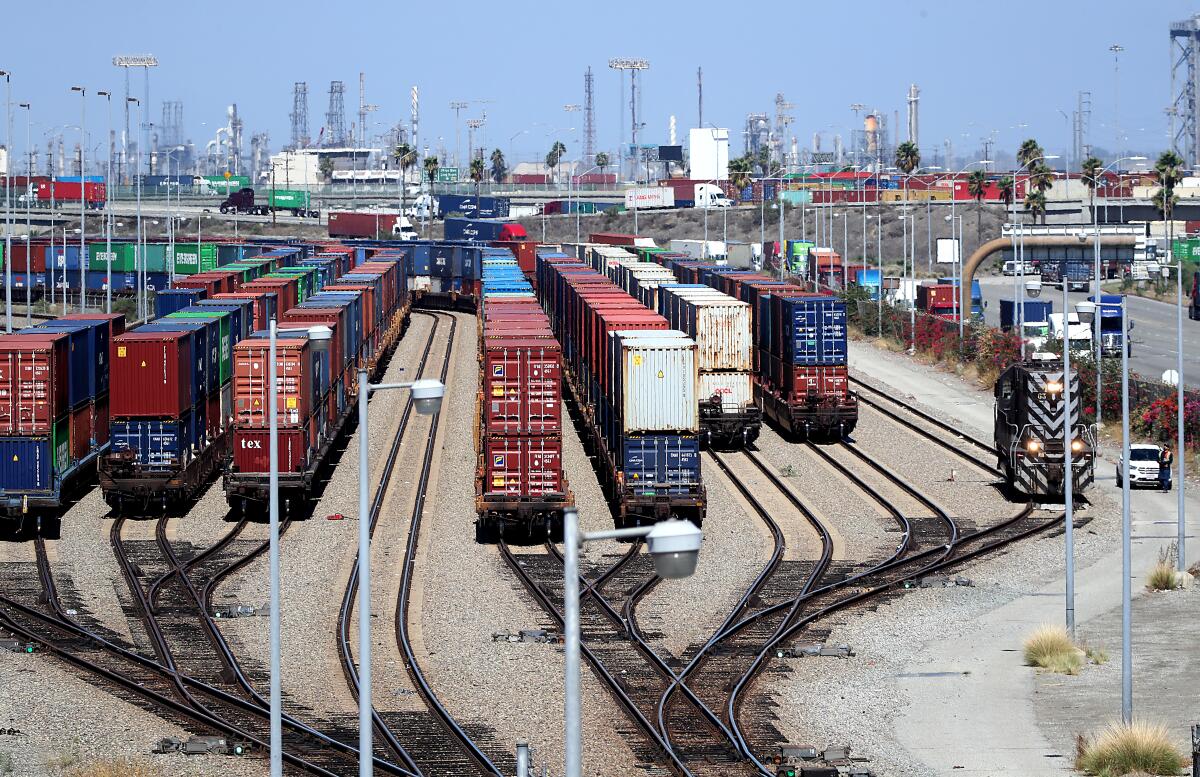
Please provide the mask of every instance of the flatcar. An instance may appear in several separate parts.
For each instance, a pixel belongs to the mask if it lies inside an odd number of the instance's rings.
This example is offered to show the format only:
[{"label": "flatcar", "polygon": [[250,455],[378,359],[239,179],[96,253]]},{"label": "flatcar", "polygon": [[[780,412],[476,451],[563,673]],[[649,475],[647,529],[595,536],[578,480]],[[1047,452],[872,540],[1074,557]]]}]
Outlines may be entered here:
[{"label": "flatcar", "polygon": [[[1078,373],[1073,371],[1065,378],[1062,360],[1039,359],[1026,361],[1010,366],[999,377],[994,388],[995,404],[994,437],[999,466],[1010,490],[1034,497],[1063,497],[1065,490],[1068,458],[1074,496],[1082,495],[1094,479],[1095,439],[1094,430],[1082,421]],[[1065,456],[1063,410],[1065,380],[1069,380],[1070,394],[1069,418],[1071,442],[1069,456]]]}]

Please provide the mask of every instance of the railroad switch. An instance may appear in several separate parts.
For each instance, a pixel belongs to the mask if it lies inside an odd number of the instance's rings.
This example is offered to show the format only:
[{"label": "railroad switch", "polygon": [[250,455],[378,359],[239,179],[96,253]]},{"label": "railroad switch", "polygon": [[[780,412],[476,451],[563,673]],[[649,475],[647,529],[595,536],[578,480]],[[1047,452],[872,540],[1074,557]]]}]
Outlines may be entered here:
[{"label": "railroad switch", "polygon": [[259,616],[265,616],[269,614],[269,605],[264,605],[258,608],[248,605],[227,605],[213,609],[213,619],[224,619]]},{"label": "railroad switch", "polygon": [[5,650],[16,653],[34,653],[36,648],[33,642],[22,642],[16,639],[10,638],[0,639],[0,650]]},{"label": "railroad switch", "polygon": [[536,643],[540,644],[549,643],[558,644],[564,641],[561,634],[543,629],[523,629],[516,633],[506,632],[494,632],[492,636],[493,642],[526,643]]},{"label": "railroad switch", "polygon": [[191,736],[186,740],[182,740],[176,737],[166,737],[158,741],[151,751],[158,754],[177,753],[182,753],[190,755],[205,754],[231,755],[238,756],[248,753],[250,748],[249,743],[239,742],[231,742],[220,736]]},{"label": "railroad switch", "polygon": [[823,657],[846,658],[856,655],[848,644],[830,645],[818,643],[806,645],[776,648],[776,658]]},{"label": "railroad switch", "polygon": [[946,588],[959,586],[966,587],[973,587],[973,581],[968,578],[960,576],[951,577],[947,576],[928,576],[917,581],[906,581],[904,586],[906,589],[919,588]]}]

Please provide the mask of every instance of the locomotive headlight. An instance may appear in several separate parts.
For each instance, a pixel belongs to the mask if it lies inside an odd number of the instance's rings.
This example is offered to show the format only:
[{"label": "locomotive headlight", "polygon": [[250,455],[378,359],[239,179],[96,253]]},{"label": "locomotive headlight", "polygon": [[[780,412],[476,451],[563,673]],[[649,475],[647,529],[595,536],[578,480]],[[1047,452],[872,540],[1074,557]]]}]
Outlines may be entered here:
[{"label": "locomotive headlight", "polygon": [[1041,442],[1036,439],[1029,439],[1026,444],[1026,449],[1028,453],[1036,455],[1041,449]]},{"label": "locomotive headlight", "polygon": [[1071,444],[1071,449],[1073,453],[1080,453],[1083,449],[1083,444],[1082,440],[1078,439],[1074,439]]},{"label": "locomotive headlight", "polygon": [[1056,381],[1050,381],[1045,384],[1045,391],[1049,394],[1060,394],[1063,389],[1063,383]]}]

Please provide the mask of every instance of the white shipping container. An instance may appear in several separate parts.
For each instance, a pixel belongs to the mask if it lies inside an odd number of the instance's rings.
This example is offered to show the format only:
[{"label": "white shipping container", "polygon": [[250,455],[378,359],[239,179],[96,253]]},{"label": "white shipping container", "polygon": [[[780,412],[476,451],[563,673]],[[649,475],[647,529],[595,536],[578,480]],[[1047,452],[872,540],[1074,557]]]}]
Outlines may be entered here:
[{"label": "white shipping container", "polygon": [[749,305],[720,292],[704,290],[679,289],[668,287],[660,291],[674,296],[677,301],[674,305],[667,303],[667,310],[677,309],[678,313],[668,316],[674,326],[684,331],[696,340],[698,369],[702,372],[715,370],[748,371],[752,370],[752,353],[751,318]]},{"label": "white shipping container", "polygon": [[670,431],[689,433],[697,432],[699,427],[697,389],[698,379],[695,355],[696,343],[683,332],[672,330],[657,331],[632,330],[613,333],[612,388],[619,405],[615,410],[620,414],[623,433]]},{"label": "white shipping container", "polygon": [[715,395],[721,397],[722,409],[727,412],[740,412],[753,403],[752,373],[748,372],[708,372],[700,371],[698,381],[699,385],[698,396],[700,401],[706,401]]},{"label": "white shipping container", "polygon": [[665,186],[661,187],[642,187],[625,190],[625,207],[629,210],[635,209],[675,208],[674,189]]},{"label": "white shipping container", "polygon": [[[669,251],[676,253],[682,253],[693,259],[707,259],[726,256],[726,247],[724,241],[709,241],[686,239],[672,239],[669,244]],[[718,264],[725,264],[724,260],[716,262]]]}]

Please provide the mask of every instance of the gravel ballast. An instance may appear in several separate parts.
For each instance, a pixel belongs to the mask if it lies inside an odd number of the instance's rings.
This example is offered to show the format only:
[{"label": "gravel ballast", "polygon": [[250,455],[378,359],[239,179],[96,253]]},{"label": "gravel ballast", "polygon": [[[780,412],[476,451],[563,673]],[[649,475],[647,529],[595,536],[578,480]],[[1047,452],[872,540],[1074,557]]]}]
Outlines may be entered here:
[{"label": "gravel ballast", "polygon": [[[552,774],[562,774],[563,706],[561,645],[494,641],[492,634],[530,628],[556,628],[504,562],[496,546],[475,544],[474,478],[476,462],[472,437],[474,402],[478,384],[474,319],[464,315],[459,322],[460,340],[441,420],[442,438],[437,492],[427,500],[417,574],[421,582],[420,630],[421,663],[436,692],[460,724],[490,728],[495,747],[511,755],[518,739],[528,740],[535,749],[537,766],[548,765]],[[585,773],[616,776],[636,773],[636,763],[619,730],[629,727],[625,717],[590,671],[583,671],[583,728]],[[568,421],[564,436],[564,457],[585,530],[611,527],[611,520],[578,439]],[[525,550],[543,553],[539,545]]]}]

